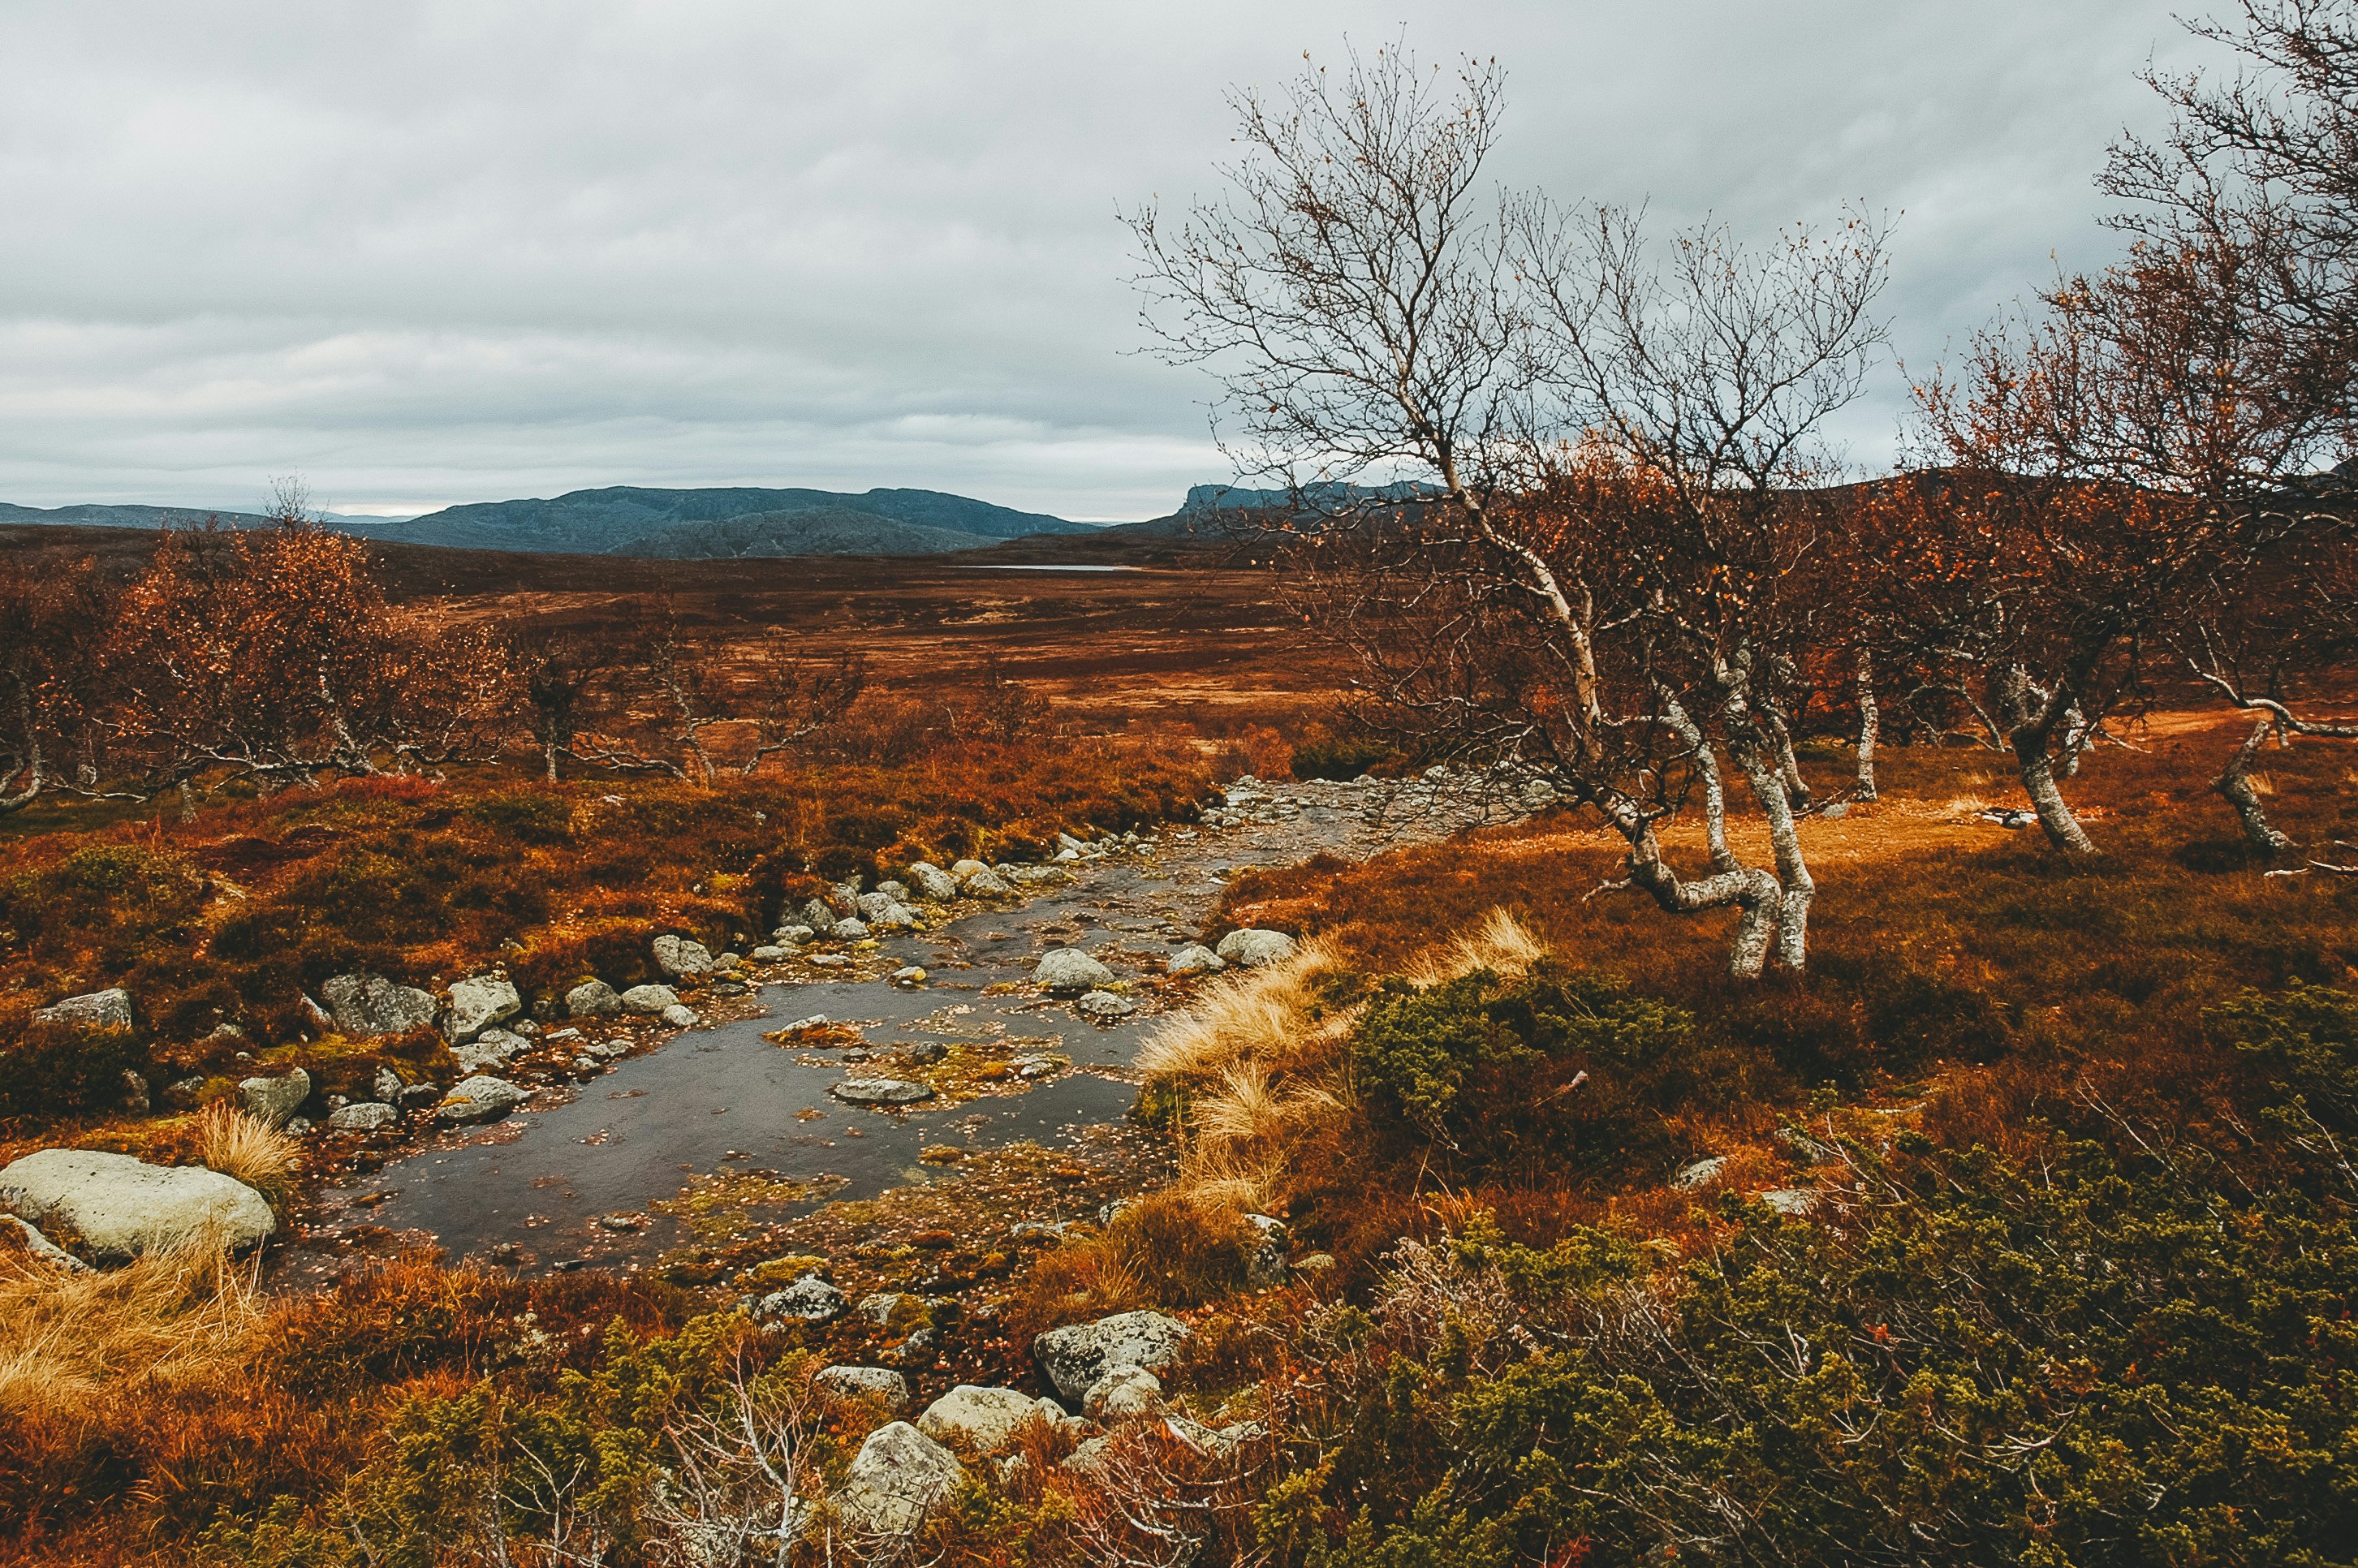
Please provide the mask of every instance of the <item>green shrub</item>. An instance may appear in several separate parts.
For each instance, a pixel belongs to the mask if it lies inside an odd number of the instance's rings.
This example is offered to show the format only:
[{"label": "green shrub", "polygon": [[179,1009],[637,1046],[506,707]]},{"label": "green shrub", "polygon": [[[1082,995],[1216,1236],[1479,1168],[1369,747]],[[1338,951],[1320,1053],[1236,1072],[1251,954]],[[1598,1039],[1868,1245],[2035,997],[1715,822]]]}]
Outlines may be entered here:
[{"label": "green shrub", "polygon": [[2248,990],[2205,1013],[2205,1024],[2215,1038],[2229,1044],[2244,1055],[2288,1109],[2304,1110],[2338,1134],[2358,1130],[2358,998],[2339,989],[2295,982],[2277,994]]},{"label": "green shrub", "polygon": [[486,795],[462,807],[464,814],[523,843],[539,846],[565,845],[574,839],[572,806],[561,796],[543,791],[521,790]]},{"label": "green shrub", "polygon": [[1399,979],[1380,983],[1351,1041],[1354,1076],[1380,1137],[1463,1175],[1506,1176],[1566,1166],[1609,1173],[1670,1156],[1660,1117],[1741,1087],[1747,1072],[1700,1040],[1692,1014],[1657,1000],[1631,994],[1621,982],[1547,964],[1518,982],[1481,971],[1421,990]]}]

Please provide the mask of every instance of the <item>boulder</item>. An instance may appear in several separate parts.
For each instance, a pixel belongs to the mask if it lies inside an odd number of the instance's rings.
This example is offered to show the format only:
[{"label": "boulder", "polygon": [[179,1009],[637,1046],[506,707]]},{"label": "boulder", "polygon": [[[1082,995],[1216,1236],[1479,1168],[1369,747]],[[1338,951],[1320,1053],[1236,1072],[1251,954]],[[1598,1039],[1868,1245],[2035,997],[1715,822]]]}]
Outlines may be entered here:
[{"label": "boulder", "polygon": [[1085,1016],[1098,1022],[1113,1022],[1138,1011],[1139,1003],[1110,991],[1093,990],[1082,995],[1075,1006]]},{"label": "boulder", "polygon": [[973,876],[988,871],[990,868],[985,863],[970,858],[956,860],[949,869],[949,875],[956,881],[962,883]]},{"label": "boulder", "polygon": [[1192,944],[1182,948],[1171,957],[1166,966],[1166,973],[1174,976],[1216,972],[1226,968],[1226,961],[1210,948],[1199,944]]},{"label": "boulder", "polygon": [[250,1076],[238,1085],[243,1107],[248,1113],[272,1126],[282,1126],[293,1119],[313,1089],[310,1076],[305,1069],[297,1068],[281,1076]]},{"label": "boulder", "polygon": [[802,946],[815,939],[818,933],[810,925],[804,924],[791,924],[778,928],[773,933],[773,940],[784,947],[794,947]]},{"label": "boulder", "polygon": [[849,1307],[844,1292],[816,1273],[806,1273],[784,1289],[765,1294],[752,1302],[752,1315],[766,1320],[787,1318],[812,1323],[827,1323],[841,1315]]},{"label": "boulder", "polygon": [[1053,1422],[1065,1413],[1053,1403],[1011,1389],[960,1384],[932,1402],[917,1420],[916,1426],[926,1436],[944,1443],[961,1435],[981,1454],[992,1454],[1008,1447],[1016,1432],[1034,1418],[1044,1414]]},{"label": "boulder", "polygon": [[712,971],[716,967],[712,955],[699,943],[673,935],[656,936],[653,942],[653,952],[657,966],[665,975],[676,979],[700,975]]},{"label": "boulder", "polygon": [[336,1031],[352,1038],[403,1033],[432,1025],[438,1008],[432,994],[373,973],[358,972],[331,977],[319,988]]},{"label": "boulder", "polygon": [[983,868],[962,879],[959,884],[961,892],[969,898],[1000,897],[1011,896],[1015,890],[1001,874],[988,868]]},{"label": "boulder", "polygon": [[452,1123],[472,1123],[492,1120],[504,1115],[526,1098],[526,1091],[513,1083],[497,1077],[479,1075],[461,1079],[436,1106],[437,1119]]},{"label": "boulder", "polygon": [[70,997],[34,1011],[31,1016],[34,1022],[65,1025],[81,1029],[127,1030],[134,1026],[130,994],[120,987]]},{"label": "boulder", "polygon": [[601,979],[592,979],[568,990],[565,1000],[569,1017],[608,1016],[623,1011],[623,999],[612,987]]},{"label": "boulder", "polygon": [[846,1078],[829,1087],[829,1093],[836,1098],[854,1105],[904,1105],[933,1098],[936,1091],[923,1083],[882,1077]]},{"label": "boulder", "polygon": [[1296,950],[1294,940],[1284,933],[1266,929],[1246,928],[1228,933],[1217,945],[1215,955],[1226,962],[1249,968],[1282,961],[1293,957]]},{"label": "boulder", "polygon": [[1115,982],[1114,972],[1084,950],[1067,947],[1052,950],[1040,959],[1034,973],[1035,983],[1053,993],[1077,993],[1101,989]]},{"label": "boulder", "polygon": [[503,977],[486,975],[460,980],[450,988],[446,1036],[454,1044],[470,1043],[485,1029],[514,1017],[523,1011],[523,1001],[514,986]]},{"label": "boulder", "polygon": [[866,923],[859,919],[847,917],[835,923],[832,934],[837,940],[858,941],[870,938],[871,929]]},{"label": "boulder", "polygon": [[757,963],[771,964],[783,962],[791,956],[787,947],[774,944],[762,944],[752,947],[750,957]]},{"label": "boulder", "polygon": [[53,1217],[71,1226],[96,1256],[125,1259],[211,1231],[236,1250],[258,1244],[275,1230],[275,1219],[263,1195],[226,1175],[200,1167],[161,1167],[121,1154],[52,1148],[29,1154],[0,1169],[0,1204],[35,1225]]},{"label": "boulder", "polygon": [[399,1112],[390,1104],[375,1101],[366,1101],[349,1104],[335,1110],[327,1119],[330,1129],[346,1131],[375,1131],[393,1126],[399,1120]]},{"label": "boulder", "polygon": [[619,1000],[625,1011],[633,1014],[658,1015],[666,1008],[678,1004],[679,997],[670,986],[659,984],[646,984],[633,987],[621,993]]},{"label": "boulder", "polygon": [[1683,1166],[1673,1176],[1671,1184],[1677,1189],[1691,1191],[1700,1188],[1716,1178],[1728,1163],[1726,1156],[1710,1156]]},{"label": "boulder", "polygon": [[814,935],[823,936],[831,934],[837,919],[837,913],[825,900],[814,898],[806,902],[800,912],[799,922],[809,928]]},{"label": "boulder", "polygon": [[868,1435],[848,1468],[844,1487],[833,1497],[834,1509],[848,1531],[855,1536],[913,1535],[952,1491],[963,1472],[954,1454],[906,1422],[894,1422]]},{"label": "boulder", "polygon": [[857,907],[860,917],[870,929],[905,929],[916,925],[919,917],[895,896],[880,889],[876,892],[859,895]]},{"label": "boulder", "polygon": [[1089,1419],[1109,1424],[1120,1421],[1151,1418],[1163,1413],[1162,1380],[1140,1367],[1119,1368],[1095,1381],[1082,1397],[1082,1408]]},{"label": "boulder", "polygon": [[27,1253],[36,1260],[69,1273],[86,1273],[93,1271],[91,1265],[58,1246],[33,1226],[12,1215],[0,1214],[0,1231],[12,1235],[20,1242]]},{"label": "boulder", "polygon": [[1091,1387],[1109,1373],[1132,1367],[1151,1371],[1168,1364],[1180,1343],[1189,1336],[1185,1325],[1162,1314],[1142,1310],[1111,1315],[1098,1321],[1048,1331],[1034,1337],[1033,1355],[1061,1397],[1077,1403]]},{"label": "boulder", "polygon": [[472,1076],[501,1066],[530,1048],[530,1041],[506,1029],[492,1028],[484,1031],[470,1043],[453,1045],[451,1049],[463,1075]]},{"label": "boulder", "polygon": [[959,892],[957,881],[952,875],[926,862],[920,861],[911,865],[907,873],[908,882],[919,897],[936,903],[946,903],[954,900]]},{"label": "boulder", "polygon": [[405,1085],[400,1076],[388,1066],[380,1065],[375,1075],[373,1087],[376,1098],[381,1101],[391,1102],[398,1100],[404,1094]]},{"label": "boulder", "polygon": [[905,1377],[899,1371],[884,1368],[840,1365],[823,1368],[813,1379],[814,1387],[840,1398],[874,1400],[895,1416],[903,1412],[910,1402],[910,1392]]},{"label": "boulder", "polygon": [[685,1029],[696,1026],[699,1021],[699,1016],[695,1011],[679,1002],[664,1009],[658,1016],[661,1022],[672,1027]]}]

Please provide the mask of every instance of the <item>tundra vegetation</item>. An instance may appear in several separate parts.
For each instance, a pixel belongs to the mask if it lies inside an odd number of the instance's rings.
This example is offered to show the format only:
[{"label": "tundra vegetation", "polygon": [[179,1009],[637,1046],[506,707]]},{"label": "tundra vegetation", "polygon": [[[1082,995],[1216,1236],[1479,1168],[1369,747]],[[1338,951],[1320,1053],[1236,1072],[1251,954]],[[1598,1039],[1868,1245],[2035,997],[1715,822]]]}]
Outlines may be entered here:
[{"label": "tundra vegetation", "polygon": [[[1263,1563],[1298,1568],[1707,1563],[2331,1564],[2357,1562],[2358,826],[2351,456],[2358,355],[2358,10],[2332,0],[2244,0],[2233,81],[2156,79],[2177,120],[2159,143],[2124,142],[2101,177],[2128,244],[2115,266],[2061,279],[1918,386],[1907,471],[1847,475],[1823,438],[1880,345],[1885,226],[1863,212],[1759,246],[1712,224],[1654,242],[1637,216],[1484,189],[1505,79],[1488,64],[1430,74],[1390,49],[1238,103],[1241,155],[1227,202],[1133,220],[1163,342],[1222,377],[1239,461],[1295,498],[1249,523],[1301,624],[1352,676],[1289,752],[1300,777],[1417,773],[1515,795],[1534,815],[1437,845],[1235,873],[1201,935],[1275,927],[1299,939],[1293,957],[1204,980],[1148,1044],[1137,1111],[1176,1173],[1125,1207],[996,1182],[1037,1152],[894,1196],[957,1299],[763,1325],[701,1280],[507,1273],[408,1256],[303,1292],[197,1244],[92,1274],[0,1251],[0,1530],[25,1562],[261,1563]],[[132,578],[25,573],[0,583],[16,834],[0,894],[9,1002],[0,1108],[22,1141],[123,1147],[234,1169],[289,1202],[302,1156],[226,1110],[132,1117],[114,1105],[124,1069],[214,1071],[213,1022],[330,1080],[376,1064],[303,1038],[302,988],[355,967],[423,979],[501,956],[530,993],[644,963],[652,925],[730,939],[821,879],[1183,815],[1206,782],[1199,754],[1075,734],[994,662],[925,742],[867,685],[858,651],[759,634],[716,643],[655,596],[611,636],[404,622],[356,546],[290,516],[273,531],[175,535]],[[1145,1421],[1026,1422],[899,1533],[855,1530],[846,1468],[888,1412],[815,1374],[937,1335],[916,1385],[1037,1381],[1032,1336],[1150,1308],[1189,1323]],[[152,1000],[132,1033],[32,1021],[36,1000],[116,981]],[[440,1071],[436,1040],[373,1046]]]}]

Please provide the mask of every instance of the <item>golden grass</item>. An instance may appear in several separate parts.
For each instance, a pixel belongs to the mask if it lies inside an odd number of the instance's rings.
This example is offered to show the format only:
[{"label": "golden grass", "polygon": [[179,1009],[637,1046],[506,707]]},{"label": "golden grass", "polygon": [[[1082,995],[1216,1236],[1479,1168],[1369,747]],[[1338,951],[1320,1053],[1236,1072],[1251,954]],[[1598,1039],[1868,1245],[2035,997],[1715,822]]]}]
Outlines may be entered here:
[{"label": "golden grass", "polygon": [[256,1188],[276,1203],[284,1194],[302,1150],[297,1139],[226,1100],[217,1100],[200,1113],[199,1143],[201,1162],[208,1168]]},{"label": "golden grass", "polygon": [[72,1422],[91,1416],[136,1385],[198,1383],[237,1378],[262,1317],[253,1265],[234,1262],[219,1236],[200,1234],[173,1248],[146,1253],[122,1269],[69,1275],[27,1256],[0,1254],[0,1410],[21,1418]]}]

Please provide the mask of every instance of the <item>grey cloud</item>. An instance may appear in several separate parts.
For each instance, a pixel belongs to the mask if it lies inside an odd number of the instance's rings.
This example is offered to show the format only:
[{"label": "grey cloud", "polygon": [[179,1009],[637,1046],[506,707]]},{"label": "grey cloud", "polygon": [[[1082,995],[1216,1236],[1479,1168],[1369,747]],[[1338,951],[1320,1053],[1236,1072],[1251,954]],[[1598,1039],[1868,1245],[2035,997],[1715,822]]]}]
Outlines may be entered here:
[{"label": "grey cloud", "polygon": [[[1573,199],[1647,200],[1666,223],[1715,212],[1748,232],[1831,213],[1844,199],[1904,213],[1891,303],[1897,349],[1919,366],[2053,268],[2108,254],[2089,177],[2123,124],[2154,124],[2137,65],[2196,60],[2165,3],[1900,6],[1857,4],[1418,4],[1379,15],[1345,4],[1132,5],[161,5],[12,7],[0,82],[0,500],[252,503],[266,475],[300,469],[331,505],[401,509],[611,482],[931,485],[1080,517],[1160,513],[1191,482],[1221,476],[1194,375],[1141,358],[1117,205],[1210,192],[1228,146],[1225,86],[1281,81],[1302,54],[1406,37],[1425,59],[1496,53],[1512,72],[1501,179]],[[1891,373],[1844,429],[1862,459],[1887,453],[1903,391]]]}]

